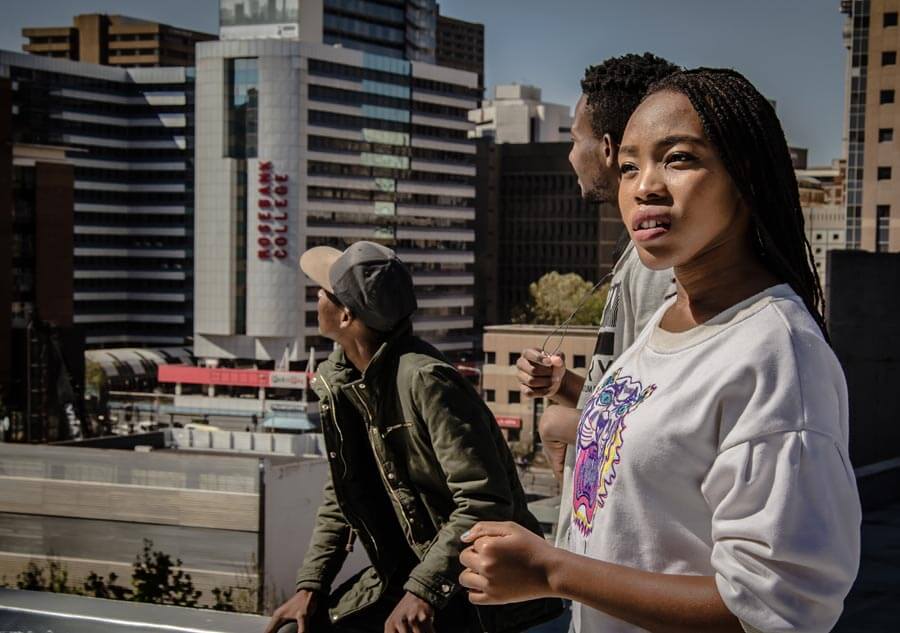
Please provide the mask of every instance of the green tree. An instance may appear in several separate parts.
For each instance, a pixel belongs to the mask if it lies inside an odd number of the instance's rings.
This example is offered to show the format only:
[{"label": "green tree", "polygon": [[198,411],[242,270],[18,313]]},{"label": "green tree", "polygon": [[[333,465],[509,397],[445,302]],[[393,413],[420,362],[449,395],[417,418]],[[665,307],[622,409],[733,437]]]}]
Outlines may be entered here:
[{"label": "green tree", "polygon": [[131,600],[137,602],[174,605],[179,606],[196,607],[202,592],[194,589],[190,574],[185,574],[181,568],[182,563],[181,559],[176,559],[174,565],[170,556],[160,551],[153,551],[153,544],[151,540],[145,539],[142,553],[137,556],[132,577],[134,592]]},{"label": "green tree", "polygon": [[529,286],[530,301],[523,312],[519,314],[519,322],[550,325],[558,325],[564,322],[577,307],[578,311],[569,323],[573,325],[597,325],[601,323],[603,309],[609,287],[608,283],[591,293],[594,284],[575,273],[562,274],[553,271],[544,275]]}]

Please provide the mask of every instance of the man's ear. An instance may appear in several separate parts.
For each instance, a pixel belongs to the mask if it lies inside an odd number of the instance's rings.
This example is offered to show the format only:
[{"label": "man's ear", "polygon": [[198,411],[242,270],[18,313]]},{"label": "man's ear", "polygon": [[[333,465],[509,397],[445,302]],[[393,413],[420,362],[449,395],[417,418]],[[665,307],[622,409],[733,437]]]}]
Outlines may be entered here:
[{"label": "man's ear", "polygon": [[600,160],[607,169],[611,169],[617,165],[617,160],[618,144],[613,140],[609,133],[603,135],[602,139],[600,141]]},{"label": "man's ear", "polygon": [[348,308],[344,307],[341,311],[339,326],[341,328],[347,328],[351,326],[355,319],[355,317],[351,311]]}]

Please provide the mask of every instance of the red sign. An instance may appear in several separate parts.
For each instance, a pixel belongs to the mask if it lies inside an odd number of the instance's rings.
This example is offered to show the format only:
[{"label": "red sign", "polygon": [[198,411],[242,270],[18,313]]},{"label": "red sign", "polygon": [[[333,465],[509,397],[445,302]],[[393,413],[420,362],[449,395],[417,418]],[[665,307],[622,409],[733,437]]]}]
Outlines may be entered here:
[{"label": "red sign", "polygon": [[258,250],[258,258],[263,260],[280,259],[287,257],[288,240],[286,234],[288,230],[288,201],[285,197],[289,192],[288,185],[289,175],[274,172],[272,161],[260,161],[258,165],[258,207],[257,218],[259,222],[257,242]]},{"label": "red sign", "polygon": [[522,420],[520,417],[500,416],[496,416],[496,420],[499,427],[503,428],[514,429],[522,429]]},{"label": "red sign", "polygon": [[209,368],[180,365],[160,365],[158,369],[158,383],[173,383],[211,385],[236,386],[289,389],[305,389],[307,385],[307,372],[297,372],[243,369],[217,368]]}]

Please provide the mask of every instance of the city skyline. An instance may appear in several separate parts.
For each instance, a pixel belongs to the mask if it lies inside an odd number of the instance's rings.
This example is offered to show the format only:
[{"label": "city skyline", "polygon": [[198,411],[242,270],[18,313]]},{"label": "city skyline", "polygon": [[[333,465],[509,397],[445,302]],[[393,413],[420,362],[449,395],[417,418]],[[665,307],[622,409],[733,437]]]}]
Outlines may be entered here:
[{"label": "city skyline", "polygon": [[[592,3],[587,0],[572,0],[560,6],[528,0],[516,3],[514,11],[510,2],[483,3],[470,0],[445,0],[440,3],[443,15],[485,24],[486,97],[497,83],[529,83],[542,88],[544,101],[573,105],[579,94],[578,81],[585,66],[615,55],[648,50],[687,67],[702,65],[729,66],[741,71],[777,104],[777,109],[790,144],[809,148],[810,164],[826,164],[842,155],[845,53],[841,37],[844,18],[836,1],[796,0],[790,3],[763,0],[750,4],[733,0],[716,3],[688,0],[675,9],[660,0],[636,0],[630,3]],[[23,27],[68,24],[77,13],[103,12],[125,14],[212,33],[218,33],[218,1],[202,0],[187,5],[170,0],[148,3],[137,0],[39,0],[7,7],[7,19],[0,28],[0,48],[20,52],[23,41],[20,31]],[[600,23],[596,36],[586,25]]]}]

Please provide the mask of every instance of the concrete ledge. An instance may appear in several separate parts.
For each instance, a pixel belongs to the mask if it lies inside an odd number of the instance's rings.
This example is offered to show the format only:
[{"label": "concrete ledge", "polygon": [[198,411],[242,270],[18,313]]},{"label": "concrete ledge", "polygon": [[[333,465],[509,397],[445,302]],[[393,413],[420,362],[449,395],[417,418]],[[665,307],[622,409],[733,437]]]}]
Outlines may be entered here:
[{"label": "concrete ledge", "polygon": [[133,633],[259,633],[264,630],[268,618],[254,615],[234,614],[179,607],[135,603],[42,592],[0,589],[0,630],[61,631],[72,633],[112,633],[122,631]]}]

